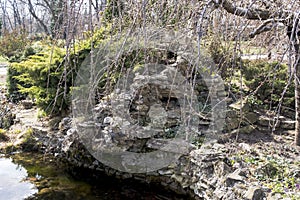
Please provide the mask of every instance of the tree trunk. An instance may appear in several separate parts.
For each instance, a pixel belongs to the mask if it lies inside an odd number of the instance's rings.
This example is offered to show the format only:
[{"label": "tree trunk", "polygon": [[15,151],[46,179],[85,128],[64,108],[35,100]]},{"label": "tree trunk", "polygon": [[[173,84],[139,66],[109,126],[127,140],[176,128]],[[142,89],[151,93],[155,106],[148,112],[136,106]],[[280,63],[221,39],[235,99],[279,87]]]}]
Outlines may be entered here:
[{"label": "tree trunk", "polygon": [[299,82],[300,74],[300,59],[299,44],[295,44],[296,57],[295,64],[294,82],[295,86],[295,118],[296,122],[295,127],[295,144],[298,146],[300,146],[300,86]]}]

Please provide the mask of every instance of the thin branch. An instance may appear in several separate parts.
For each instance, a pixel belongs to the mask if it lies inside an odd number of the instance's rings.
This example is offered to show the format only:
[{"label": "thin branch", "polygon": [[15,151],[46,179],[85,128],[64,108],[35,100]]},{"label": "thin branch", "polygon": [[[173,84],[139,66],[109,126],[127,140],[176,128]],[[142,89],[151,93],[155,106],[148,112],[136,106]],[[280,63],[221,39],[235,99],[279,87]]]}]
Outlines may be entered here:
[{"label": "thin branch", "polygon": [[31,0],[28,0],[29,11],[34,18],[38,21],[43,28],[45,32],[49,34],[50,32],[48,28],[45,24],[36,14],[32,4]]},{"label": "thin branch", "polygon": [[267,10],[260,9],[256,8],[246,8],[235,6],[231,1],[227,0],[213,0],[213,1],[217,7],[220,6],[224,8],[227,12],[238,16],[243,17],[250,20],[267,20],[275,17],[276,18],[281,18],[290,14],[290,12],[281,11],[277,12],[273,12],[271,9]]},{"label": "thin branch", "polygon": [[[254,38],[255,36],[264,32],[266,32],[272,30],[273,27],[279,23],[283,23],[287,20],[283,19],[269,19],[265,21],[263,21],[265,22],[258,27],[252,32],[249,35],[250,38]],[[272,25],[269,24],[272,23]]]}]

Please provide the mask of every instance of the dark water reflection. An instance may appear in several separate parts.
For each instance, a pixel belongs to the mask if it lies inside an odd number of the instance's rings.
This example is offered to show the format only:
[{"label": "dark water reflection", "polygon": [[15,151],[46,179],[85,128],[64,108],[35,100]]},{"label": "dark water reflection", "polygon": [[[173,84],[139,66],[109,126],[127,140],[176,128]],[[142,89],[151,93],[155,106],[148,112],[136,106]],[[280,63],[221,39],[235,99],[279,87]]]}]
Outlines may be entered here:
[{"label": "dark water reflection", "polygon": [[71,174],[66,172],[65,168],[53,158],[47,157],[41,154],[21,153],[4,158],[0,158],[0,200],[4,199],[7,200],[48,200],[95,200],[132,199],[158,200],[177,199],[188,199],[186,198],[164,190],[160,187],[142,184],[132,180],[122,181],[106,176],[103,174],[97,174],[97,178],[92,176],[93,172],[87,170],[77,169]]}]

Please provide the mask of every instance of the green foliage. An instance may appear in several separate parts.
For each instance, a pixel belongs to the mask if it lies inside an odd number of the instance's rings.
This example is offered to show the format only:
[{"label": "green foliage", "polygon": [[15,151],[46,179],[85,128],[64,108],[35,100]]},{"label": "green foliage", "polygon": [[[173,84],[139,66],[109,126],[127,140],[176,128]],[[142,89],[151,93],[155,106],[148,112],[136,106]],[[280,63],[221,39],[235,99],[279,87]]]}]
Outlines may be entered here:
[{"label": "green foliage", "polygon": [[25,141],[30,140],[32,137],[33,133],[33,129],[32,128],[28,128],[24,133],[24,135],[23,136]]},{"label": "green foliage", "polygon": [[78,49],[78,51],[85,50],[91,51],[91,47],[96,48],[110,35],[111,35],[111,26],[110,24],[106,24],[106,25],[92,32],[85,32],[85,38],[88,38],[79,42],[75,44],[75,49]]},{"label": "green foliage", "polygon": [[[18,81],[15,77],[20,75],[22,72],[23,71],[18,71],[13,68],[12,66],[13,64],[11,63],[18,63],[27,59],[28,59],[29,56],[39,53],[43,48],[43,46],[41,42],[37,42],[29,46],[27,46],[24,50],[23,52],[19,52],[19,53],[11,57],[9,61],[10,61],[10,63],[7,72],[7,81],[9,98],[12,102],[16,102],[20,100],[25,99],[27,95],[23,93],[22,93],[18,90],[18,86],[19,82]],[[29,84],[27,84],[27,87],[29,87]]]},{"label": "green foliage", "polygon": [[12,68],[12,67],[11,63],[8,67],[7,72],[7,81],[8,95],[8,99],[13,102],[16,103],[18,101],[26,98],[26,94],[22,94],[18,89],[17,84],[18,86],[18,82],[15,78],[15,76],[21,75],[19,74],[21,73]]},{"label": "green foliage", "polygon": [[[258,180],[263,181],[264,181],[265,185],[271,189],[273,193],[280,193],[284,195],[284,197],[297,198],[297,197],[292,194],[294,192],[298,190],[297,186],[300,182],[298,177],[291,176],[290,170],[291,171],[290,167],[287,163],[286,161],[277,159],[271,157],[267,157],[266,160],[261,160],[261,165],[262,161],[264,163],[262,167],[259,167],[259,170],[256,170],[256,176]],[[288,192],[293,192],[288,195],[287,192]]]},{"label": "green foliage", "polygon": [[[242,76],[243,74],[245,84],[250,89],[249,93],[256,91],[255,99],[256,103],[262,104],[262,102],[267,103],[272,102],[273,105],[277,105],[288,82],[289,77],[288,76],[288,66],[277,62],[269,62],[261,60],[254,61],[243,61]],[[283,105],[293,107],[294,103],[294,87],[292,82],[286,92],[284,100]]]},{"label": "green foliage", "polygon": [[262,106],[263,104],[263,102],[259,99],[258,99],[256,95],[250,94],[249,96],[248,94],[247,103],[248,101],[249,105],[256,106]]},{"label": "green foliage", "polygon": [[[41,108],[48,113],[51,113],[54,109],[56,113],[61,107],[62,109],[66,108],[66,97],[60,94],[64,93],[63,83],[61,80],[63,77],[64,68],[62,64],[65,54],[65,50],[56,47],[52,47],[44,45],[42,51],[37,54],[29,56],[27,59],[19,63],[12,63],[10,66],[10,70],[16,74],[11,78],[15,80],[14,86],[17,86],[17,91],[24,95],[28,95],[30,98],[35,100],[37,105]],[[12,92],[13,88],[9,88],[9,92]]]},{"label": "green foliage", "polygon": [[47,116],[47,114],[44,110],[40,110],[39,108],[37,115],[37,118],[40,119],[41,119]]},{"label": "green foliage", "polygon": [[8,95],[10,100],[16,102],[27,97],[33,99],[38,107],[45,113],[55,115],[68,110],[70,103],[70,90],[76,77],[76,72],[85,58],[87,57],[91,50],[91,46],[95,47],[98,46],[105,37],[108,29],[102,28],[95,31],[93,35],[88,39],[77,43],[73,46],[72,51],[69,52],[67,58],[65,48],[61,44],[54,45],[50,45],[45,42],[37,42],[26,48],[19,54],[23,54],[15,62],[11,62],[8,68]]}]

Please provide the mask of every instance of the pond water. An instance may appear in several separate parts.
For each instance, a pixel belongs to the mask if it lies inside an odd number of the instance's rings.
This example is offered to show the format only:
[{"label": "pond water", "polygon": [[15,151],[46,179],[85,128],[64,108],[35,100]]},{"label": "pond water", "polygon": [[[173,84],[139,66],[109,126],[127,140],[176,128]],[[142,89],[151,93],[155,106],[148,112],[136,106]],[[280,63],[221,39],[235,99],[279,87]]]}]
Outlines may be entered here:
[{"label": "pond water", "polygon": [[18,199],[23,199],[32,195],[33,194],[37,193],[38,191],[34,184],[27,180],[26,179],[28,176],[26,169],[21,166],[17,164],[13,163],[11,158],[0,158],[0,199],[7,199],[11,200]]},{"label": "pond water", "polygon": [[131,180],[125,181],[121,181],[112,177],[97,174],[97,179],[92,178],[94,174],[90,171],[83,171],[77,168],[75,173],[67,172],[62,164],[58,162],[53,158],[41,154],[23,153],[19,153],[10,156],[0,157],[0,199],[15,200],[54,200],[96,200],[133,199],[157,200],[180,199],[185,199],[187,198],[162,189],[156,186],[145,185]]}]

